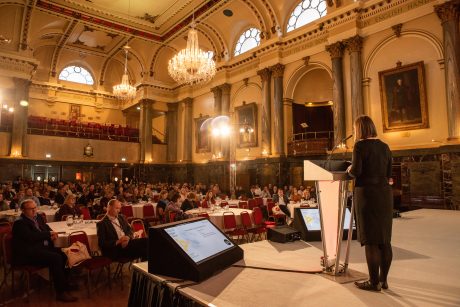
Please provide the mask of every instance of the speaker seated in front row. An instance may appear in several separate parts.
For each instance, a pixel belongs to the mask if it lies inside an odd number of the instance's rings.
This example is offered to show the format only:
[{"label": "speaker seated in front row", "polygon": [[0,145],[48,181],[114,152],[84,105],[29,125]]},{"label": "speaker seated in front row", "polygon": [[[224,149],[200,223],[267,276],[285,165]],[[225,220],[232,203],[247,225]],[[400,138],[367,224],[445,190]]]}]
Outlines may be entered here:
[{"label": "speaker seated in front row", "polygon": [[[320,213],[319,208],[295,208],[294,214],[294,218],[293,227],[299,231],[300,231],[302,240],[307,241],[321,241],[321,226]],[[345,241],[348,237],[348,232],[350,221],[351,215],[348,207],[345,212],[343,238]],[[353,223],[353,228],[352,239],[356,239],[356,230],[355,223]]]},{"label": "speaker seated in front row", "polygon": [[243,259],[244,254],[242,249],[238,246],[217,227],[206,218],[194,218],[177,222],[155,226],[149,228],[149,244],[148,267],[149,273],[157,274],[195,281],[199,282],[223,270],[238,261]]}]

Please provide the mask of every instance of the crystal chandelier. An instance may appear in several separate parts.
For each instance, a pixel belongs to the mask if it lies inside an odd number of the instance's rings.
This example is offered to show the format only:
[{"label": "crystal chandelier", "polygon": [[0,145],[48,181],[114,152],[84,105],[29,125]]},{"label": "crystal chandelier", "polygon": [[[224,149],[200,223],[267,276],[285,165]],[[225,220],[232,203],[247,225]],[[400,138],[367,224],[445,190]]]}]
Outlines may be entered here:
[{"label": "crystal chandelier", "polygon": [[130,85],[129,81],[129,77],[127,73],[127,62],[129,49],[131,48],[131,47],[127,45],[123,47],[123,48],[125,52],[125,59],[124,74],[123,74],[121,83],[117,85],[113,86],[113,93],[118,99],[123,100],[128,100],[134,98],[136,95],[136,88]]},{"label": "crystal chandelier", "polygon": [[198,34],[195,28],[195,23],[192,21],[191,28],[188,33],[187,44],[186,48],[180,51],[169,61],[168,68],[168,72],[173,79],[180,84],[202,84],[211,80],[214,76],[216,72],[215,62],[208,56],[208,54],[199,48],[198,39]]}]

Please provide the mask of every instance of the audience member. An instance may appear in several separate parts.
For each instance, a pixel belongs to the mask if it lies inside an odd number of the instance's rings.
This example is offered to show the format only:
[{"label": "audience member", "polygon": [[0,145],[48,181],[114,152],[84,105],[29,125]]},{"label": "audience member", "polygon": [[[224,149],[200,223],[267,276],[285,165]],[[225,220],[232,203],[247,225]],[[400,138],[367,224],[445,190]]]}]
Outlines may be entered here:
[{"label": "audience member", "polygon": [[75,205],[76,203],[76,196],[72,194],[67,196],[65,200],[63,205],[56,211],[55,216],[55,221],[61,221],[63,216],[68,215],[75,216],[75,215],[79,217],[81,213],[80,209]]}]

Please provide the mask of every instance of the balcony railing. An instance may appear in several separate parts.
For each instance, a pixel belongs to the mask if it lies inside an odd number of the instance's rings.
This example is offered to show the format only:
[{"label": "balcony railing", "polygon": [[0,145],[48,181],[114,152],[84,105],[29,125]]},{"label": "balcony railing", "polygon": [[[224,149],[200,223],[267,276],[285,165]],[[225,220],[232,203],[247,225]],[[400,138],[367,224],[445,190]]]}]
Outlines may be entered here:
[{"label": "balcony railing", "polygon": [[333,141],[333,131],[319,131],[315,132],[308,132],[293,134],[292,138],[288,143],[288,155],[317,155],[326,154],[327,150],[331,149]]}]

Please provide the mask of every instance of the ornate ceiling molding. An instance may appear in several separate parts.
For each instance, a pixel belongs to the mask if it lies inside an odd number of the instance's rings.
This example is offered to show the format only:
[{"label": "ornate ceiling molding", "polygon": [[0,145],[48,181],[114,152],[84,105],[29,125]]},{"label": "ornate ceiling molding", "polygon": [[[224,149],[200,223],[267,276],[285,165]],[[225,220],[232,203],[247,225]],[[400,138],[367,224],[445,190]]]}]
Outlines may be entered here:
[{"label": "ornate ceiling molding", "polygon": [[66,29],[55,49],[53,55],[51,63],[51,69],[50,74],[52,78],[56,77],[56,66],[62,50],[68,40],[69,37],[78,23],[78,20],[72,20]]},{"label": "ornate ceiling molding", "polygon": [[103,85],[105,80],[105,76],[108,64],[113,57],[120,51],[125,44],[127,44],[133,40],[133,37],[130,37],[126,42],[124,41],[120,41],[120,42],[115,49],[114,47],[113,49],[108,55],[104,61],[101,71],[100,75],[99,84],[101,86]]}]

